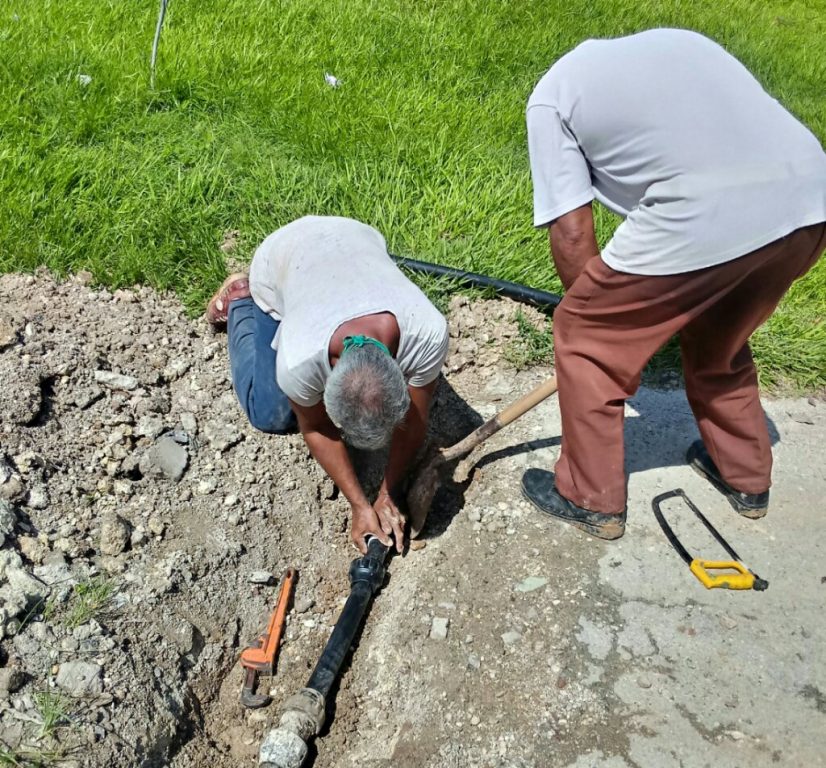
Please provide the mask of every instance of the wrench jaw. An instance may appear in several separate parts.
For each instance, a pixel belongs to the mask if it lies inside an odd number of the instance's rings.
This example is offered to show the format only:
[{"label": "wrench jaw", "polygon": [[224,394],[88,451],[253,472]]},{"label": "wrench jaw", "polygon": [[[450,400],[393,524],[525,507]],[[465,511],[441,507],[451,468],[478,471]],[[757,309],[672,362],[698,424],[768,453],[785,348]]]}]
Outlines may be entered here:
[{"label": "wrench jaw", "polygon": [[247,669],[244,682],[241,693],[241,702],[244,707],[252,709],[261,708],[268,705],[271,701],[271,696],[264,694],[258,694],[257,691],[259,672],[254,669]]}]

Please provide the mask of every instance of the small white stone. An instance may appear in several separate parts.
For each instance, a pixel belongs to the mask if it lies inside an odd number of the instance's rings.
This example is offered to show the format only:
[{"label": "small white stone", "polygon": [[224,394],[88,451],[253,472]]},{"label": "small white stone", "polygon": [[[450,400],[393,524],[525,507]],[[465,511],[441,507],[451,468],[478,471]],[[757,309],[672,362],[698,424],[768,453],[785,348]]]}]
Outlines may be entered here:
[{"label": "small white stone", "polygon": [[449,618],[434,617],[431,624],[430,638],[434,640],[444,640],[447,638],[449,623]]}]

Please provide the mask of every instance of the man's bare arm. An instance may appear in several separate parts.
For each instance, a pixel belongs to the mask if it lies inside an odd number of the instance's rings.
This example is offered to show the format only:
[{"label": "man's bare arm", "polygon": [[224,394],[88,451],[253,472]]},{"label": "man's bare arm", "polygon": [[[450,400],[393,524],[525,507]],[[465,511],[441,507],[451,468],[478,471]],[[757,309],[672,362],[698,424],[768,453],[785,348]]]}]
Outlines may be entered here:
[{"label": "man's bare arm", "polygon": [[311,453],[348,500],[352,510],[352,524],[351,529],[354,542],[361,550],[365,551],[364,536],[371,534],[375,535],[387,545],[391,544],[390,538],[383,530],[372,506],[365,495],[356,475],[338,429],[329,418],[322,402],[310,407],[301,406],[291,401],[291,405],[297,417],[300,429]]},{"label": "man's bare arm", "polygon": [[391,446],[382,484],[380,491],[394,492],[409,468],[424,440],[427,430],[430,405],[438,381],[434,381],[423,387],[408,387],[411,402],[405,420],[395,429],[392,439]]},{"label": "man's bare arm", "polygon": [[596,241],[591,202],[561,216],[550,224],[549,234],[552,257],[558,274],[566,290],[573,284],[584,268],[588,260],[599,255],[599,249]]}]

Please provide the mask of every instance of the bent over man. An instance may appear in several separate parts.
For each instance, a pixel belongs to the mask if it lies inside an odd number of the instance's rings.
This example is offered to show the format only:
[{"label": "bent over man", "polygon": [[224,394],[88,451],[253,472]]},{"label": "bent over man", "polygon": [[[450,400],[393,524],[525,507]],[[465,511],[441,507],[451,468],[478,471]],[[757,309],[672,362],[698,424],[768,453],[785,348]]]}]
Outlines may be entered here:
[{"label": "bent over man", "polygon": [[[661,29],[612,40],[588,40],[560,59],[539,82],[528,101],[527,124],[534,193],[534,225],[549,228],[552,256],[567,293],[554,315],[554,336],[562,425],[562,448],[554,473],[532,468],[523,476],[523,492],[539,509],[601,538],[615,539],[624,533],[626,501],[623,440],[623,402],[636,391],[645,362],[674,334],[679,333],[687,394],[703,439],[688,447],[687,461],[724,493],[738,513],[754,519],[767,513],[772,462],[770,442],[747,339],[770,315],[793,281],[808,272],[826,246],[826,157],[817,139],[773,98],[738,61],[709,39],[690,31]],[[595,238],[591,205],[594,198],[625,218],[600,255]]]},{"label": "bent over man", "polygon": [[[401,552],[405,521],[393,497],[426,434],[430,401],[449,346],[446,320],[392,262],[381,234],[371,227],[348,218],[308,216],[288,224],[267,237],[255,253],[248,278],[242,274],[230,276],[212,300],[206,313],[211,323],[227,322],[232,379],[240,403],[254,427],[266,432],[284,433],[298,425],[312,454],[347,498],[352,508],[351,535],[356,546],[365,551],[365,537],[373,534],[389,545],[391,533]],[[377,499],[371,505],[359,483],[342,440],[360,449],[376,449],[390,444],[388,461]]]}]

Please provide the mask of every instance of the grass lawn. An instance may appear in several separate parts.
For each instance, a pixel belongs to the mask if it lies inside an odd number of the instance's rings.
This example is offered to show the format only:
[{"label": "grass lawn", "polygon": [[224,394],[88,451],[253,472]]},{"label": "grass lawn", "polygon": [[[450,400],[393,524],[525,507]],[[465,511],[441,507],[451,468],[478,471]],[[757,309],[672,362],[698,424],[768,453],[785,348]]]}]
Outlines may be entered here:
[{"label": "grass lawn", "polygon": [[[195,312],[225,273],[219,245],[224,230],[241,230],[240,258],[248,258],[259,240],[281,224],[308,213],[349,215],[379,227],[395,252],[552,289],[560,287],[549,263],[546,237],[531,227],[531,194],[524,121],[524,104],[535,82],[556,58],[587,37],[622,35],[653,26],[681,26],[707,33],[739,57],[774,95],[826,141],[826,11],[822,4],[792,0],[692,0],[556,0],[500,2],[493,0],[171,0],[160,48],[156,91],[150,91],[148,61],[159,3],[151,0],[0,0],[0,271],[32,269],[43,264],[59,271],[89,269],[102,284],[115,286],[141,282],[176,290]],[[826,387],[826,259],[794,290],[754,343],[764,380],[814,389]],[[603,210],[598,217],[600,242],[607,241],[617,221]],[[343,81],[338,89],[325,83],[325,71]]]}]

